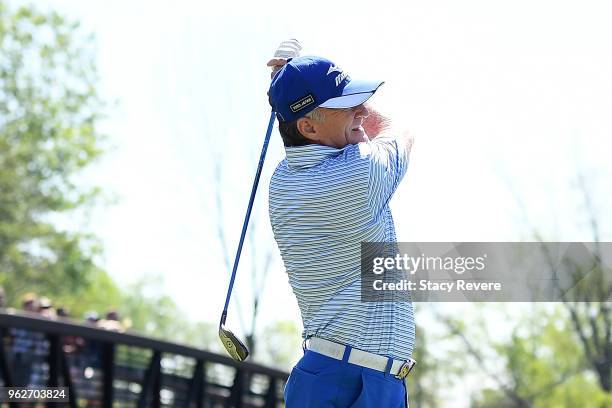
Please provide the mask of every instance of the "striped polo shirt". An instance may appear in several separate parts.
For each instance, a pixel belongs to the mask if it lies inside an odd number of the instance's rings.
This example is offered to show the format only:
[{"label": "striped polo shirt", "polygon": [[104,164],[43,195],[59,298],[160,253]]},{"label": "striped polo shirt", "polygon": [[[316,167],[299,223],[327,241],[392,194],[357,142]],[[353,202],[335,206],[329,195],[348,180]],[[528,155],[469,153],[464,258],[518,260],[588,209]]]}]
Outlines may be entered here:
[{"label": "striped polo shirt", "polygon": [[404,139],[387,136],[380,136],[370,141],[348,146],[341,149],[316,144],[286,148],[286,158],[279,163],[271,179],[269,198],[269,207],[272,229],[288,274],[290,284],[297,298],[303,323],[303,339],[315,336],[395,359],[406,359],[411,357],[415,335],[412,303],[408,301],[361,302],[361,242],[396,242],[396,235],[389,202],[406,171],[408,162]]}]

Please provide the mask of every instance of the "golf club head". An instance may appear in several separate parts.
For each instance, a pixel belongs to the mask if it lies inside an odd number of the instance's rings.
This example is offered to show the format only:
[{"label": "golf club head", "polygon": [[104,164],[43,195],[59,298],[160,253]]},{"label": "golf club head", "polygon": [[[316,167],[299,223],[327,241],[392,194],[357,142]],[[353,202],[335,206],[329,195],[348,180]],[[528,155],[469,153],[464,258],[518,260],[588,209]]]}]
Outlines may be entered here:
[{"label": "golf club head", "polygon": [[248,357],[249,353],[248,349],[240,339],[230,330],[225,328],[224,325],[219,325],[219,336],[225,348],[231,357],[235,360],[240,362],[244,361]]}]

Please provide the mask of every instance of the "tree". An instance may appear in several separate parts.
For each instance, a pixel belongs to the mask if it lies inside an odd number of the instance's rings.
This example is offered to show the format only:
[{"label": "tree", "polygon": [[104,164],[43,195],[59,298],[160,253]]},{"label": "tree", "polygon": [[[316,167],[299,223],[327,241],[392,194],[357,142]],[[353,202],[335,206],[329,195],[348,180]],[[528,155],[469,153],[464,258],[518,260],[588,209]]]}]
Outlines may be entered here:
[{"label": "tree", "polygon": [[103,250],[94,235],[59,228],[60,221],[86,214],[100,196],[100,189],[79,185],[75,179],[103,153],[102,145],[104,138],[96,128],[104,106],[96,90],[97,74],[93,53],[94,37],[83,35],[77,23],[68,21],[55,12],[43,13],[31,7],[12,9],[0,0],[0,285],[5,288],[9,305],[18,306],[19,296],[25,292],[35,292],[50,298],[54,304],[67,306],[76,319],[91,310],[102,314],[111,309],[117,309],[124,318],[131,320],[135,330],[158,337],[204,347],[218,345],[214,328],[202,323],[191,324],[168,296],[147,296],[144,281],[122,291],[108,274],[96,264],[96,258]]},{"label": "tree", "polygon": [[[603,260],[603,248],[601,239],[600,222],[587,181],[582,171],[578,171],[575,182],[579,194],[583,202],[583,210],[586,215],[593,248],[589,254],[578,262],[570,257],[564,257],[560,266],[545,244],[540,246],[542,252],[547,259],[549,268],[552,276],[556,276],[562,267],[572,280],[571,291],[564,292],[565,288],[556,287],[562,292],[561,299],[563,305],[568,313],[571,331],[578,340],[577,345],[583,353],[586,359],[588,368],[597,376],[601,389],[608,393],[612,393],[612,309],[609,304],[612,299],[612,272]],[[531,229],[535,240],[542,243],[547,240],[538,228],[530,220],[525,206],[521,197],[514,192],[515,198],[520,209],[525,222]]]},{"label": "tree", "polygon": [[431,334],[427,334],[420,326],[416,326],[416,341],[413,356],[417,363],[414,369],[409,375],[409,379],[408,383],[410,403],[411,407],[418,408],[434,408],[441,407],[441,400],[438,391],[447,380],[448,375],[453,373],[458,374],[458,368],[456,366],[459,359],[441,358],[437,355],[431,352],[433,344],[438,344]]},{"label": "tree", "polygon": [[483,388],[473,399],[472,408],[502,407],[507,408],[582,407],[606,407],[612,405],[612,396],[599,388],[596,380],[588,374],[585,357],[571,334],[570,322],[561,307],[547,308],[535,304],[520,319],[507,321],[507,325],[512,328],[510,338],[503,340],[492,340],[485,334],[491,331],[486,321],[471,321],[467,324],[460,320],[443,316],[439,316],[449,330],[450,334],[460,340],[461,352],[471,357],[471,363],[483,377],[495,385]]},{"label": "tree", "polygon": [[301,348],[302,344],[302,340],[300,330],[294,321],[290,321],[278,320],[265,327],[261,331],[260,336],[266,340],[259,343],[260,350],[258,356],[261,363],[275,367],[282,370],[290,370],[293,365],[300,359],[303,353]]},{"label": "tree", "polygon": [[[572,296],[563,296],[563,303],[570,316],[573,329],[579,340],[589,365],[598,377],[601,388],[608,393],[612,393],[612,311],[610,303],[612,296],[612,273],[603,261],[598,218],[583,173],[578,173],[577,184],[584,200],[584,204],[595,247],[587,265],[575,265],[569,260],[567,267],[574,268],[575,290]],[[587,287],[580,285],[579,279],[587,271],[595,277]]]},{"label": "tree", "polygon": [[[250,283],[252,290],[246,302],[239,302],[239,296],[235,295],[232,298],[236,304],[236,310],[238,314],[242,332],[245,333],[245,341],[250,353],[251,358],[256,358],[258,349],[257,338],[257,321],[260,302],[271,267],[272,259],[272,252],[268,245],[264,247],[263,260],[259,259],[258,246],[256,235],[258,220],[257,212],[253,212],[250,221],[244,247],[242,254],[244,255],[247,249],[251,254],[251,272]],[[217,236],[220,244],[223,261],[229,275],[231,275],[235,253],[230,253],[230,249],[225,231],[224,218],[223,191],[223,175],[219,155],[214,160],[216,219]],[[243,303],[248,303],[246,311],[242,308]],[[242,265],[244,270],[244,256],[242,256]]]},{"label": "tree", "polygon": [[101,249],[96,239],[89,234],[60,229],[57,222],[62,217],[75,217],[94,203],[100,191],[77,185],[75,178],[102,153],[101,136],[97,128],[103,106],[96,90],[96,70],[92,53],[92,38],[81,34],[77,23],[70,22],[55,12],[43,13],[29,7],[12,9],[0,0],[0,285],[5,287],[9,304],[15,304],[20,294],[27,290],[45,291],[59,297],[78,294],[86,290],[102,272],[94,261]]},{"label": "tree", "polygon": [[191,346],[204,348],[211,351],[221,352],[221,346],[218,340],[216,325],[201,322],[195,323],[188,320],[170,297],[162,294],[162,287],[161,280],[157,280],[150,277],[146,277],[127,287],[122,293],[118,307],[121,313],[130,323],[130,328],[140,333],[171,341],[187,344]]}]

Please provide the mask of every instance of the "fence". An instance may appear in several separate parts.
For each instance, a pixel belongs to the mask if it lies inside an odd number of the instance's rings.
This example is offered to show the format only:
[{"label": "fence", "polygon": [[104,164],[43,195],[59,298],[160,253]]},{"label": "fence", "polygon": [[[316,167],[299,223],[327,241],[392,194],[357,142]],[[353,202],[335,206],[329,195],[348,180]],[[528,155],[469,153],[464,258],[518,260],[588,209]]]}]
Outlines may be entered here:
[{"label": "fence", "polygon": [[[243,408],[252,407],[275,408],[283,406],[282,390],[288,377],[288,373],[248,362],[238,363],[229,357],[182,345],[129,333],[112,332],[89,325],[62,320],[51,320],[35,315],[17,312],[0,311],[0,372],[3,386],[25,386],[28,380],[42,386],[67,386],[70,392],[69,408],[82,407],[116,408],[131,407],[190,407],[205,408],[230,407]],[[10,403],[11,408],[19,406]]]}]

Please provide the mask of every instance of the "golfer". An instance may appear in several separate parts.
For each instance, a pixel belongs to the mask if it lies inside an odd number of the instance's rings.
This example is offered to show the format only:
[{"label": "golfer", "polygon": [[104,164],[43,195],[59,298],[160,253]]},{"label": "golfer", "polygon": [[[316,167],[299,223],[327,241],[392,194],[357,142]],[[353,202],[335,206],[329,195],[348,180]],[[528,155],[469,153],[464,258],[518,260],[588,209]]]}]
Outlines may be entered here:
[{"label": "golfer", "polygon": [[412,140],[407,136],[389,131],[386,118],[363,105],[381,85],[382,81],[362,81],[351,78],[348,73],[327,59],[319,57],[299,57],[288,61],[273,59],[267,64],[276,69],[269,91],[269,101],[279,120],[279,130],[285,146],[286,158],[280,162],[271,179],[269,198],[269,208],[272,227],[293,291],[296,295],[303,323],[304,355],[293,369],[285,389],[285,401],[288,408],[311,407],[371,407],[400,408],[409,406],[405,380],[415,362],[411,358],[415,335],[412,305],[410,301],[384,302],[361,302],[360,257],[360,242],[396,242],[396,235],[389,202],[406,172]]}]

